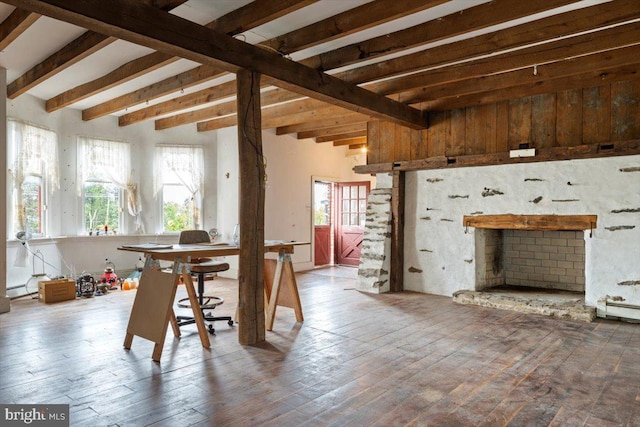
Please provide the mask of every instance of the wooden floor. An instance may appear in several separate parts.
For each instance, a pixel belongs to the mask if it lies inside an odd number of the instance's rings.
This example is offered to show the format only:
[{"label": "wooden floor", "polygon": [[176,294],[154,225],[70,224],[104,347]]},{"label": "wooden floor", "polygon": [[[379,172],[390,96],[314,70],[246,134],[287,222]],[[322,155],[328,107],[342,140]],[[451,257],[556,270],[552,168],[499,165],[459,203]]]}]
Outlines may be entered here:
[{"label": "wooden floor", "polygon": [[[184,327],[182,339],[174,339],[169,329],[161,364],[151,361],[152,343],[136,337],[129,352],[121,348],[135,291],[115,291],[105,296],[46,305],[26,297],[14,301],[11,313],[0,315],[0,403],[69,403],[72,426],[332,426],[640,426],[640,325],[608,320],[582,323],[452,303],[451,298],[412,293],[373,295],[355,292],[355,269],[325,269],[297,275],[306,322],[297,325],[292,309],[279,308],[273,332],[267,332],[267,343],[259,348],[238,345],[236,329],[220,322],[210,350],[202,350],[194,325]],[[227,299],[218,312],[233,315],[238,287],[233,280],[217,279],[206,284],[211,291]]]}]

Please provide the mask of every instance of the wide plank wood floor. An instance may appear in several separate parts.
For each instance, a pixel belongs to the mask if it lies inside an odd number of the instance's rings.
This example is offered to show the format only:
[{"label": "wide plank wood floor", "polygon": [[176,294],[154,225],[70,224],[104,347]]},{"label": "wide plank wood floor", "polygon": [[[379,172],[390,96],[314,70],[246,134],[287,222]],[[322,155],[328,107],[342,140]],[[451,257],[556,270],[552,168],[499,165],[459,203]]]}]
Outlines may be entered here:
[{"label": "wide plank wood floor", "polygon": [[[152,343],[136,336],[130,352],[121,348],[135,291],[116,291],[104,296],[46,305],[25,297],[12,302],[12,312],[0,316],[0,403],[68,403],[73,426],[441,426],[640,426],[640,325],[602,319],[588,324],[472,306],[455,305],[450,298],[413,293],[371,295],[355,291],[355,269],[332,268],[297,274],[305,320],[298,325],[292,309],[279,307],[273,332],[267,332],[267,344],[257,347],[238,345],[237,330],[219,321],[209,351],[201,347],[194,325],[183,327],[183,337],[175,340],[169,328],[161,363],[151,361]],[[237,298],[237,281],[218,278],[207,283],[208,292],[225,297],[226,303],[215,311],[233,315]]]}]

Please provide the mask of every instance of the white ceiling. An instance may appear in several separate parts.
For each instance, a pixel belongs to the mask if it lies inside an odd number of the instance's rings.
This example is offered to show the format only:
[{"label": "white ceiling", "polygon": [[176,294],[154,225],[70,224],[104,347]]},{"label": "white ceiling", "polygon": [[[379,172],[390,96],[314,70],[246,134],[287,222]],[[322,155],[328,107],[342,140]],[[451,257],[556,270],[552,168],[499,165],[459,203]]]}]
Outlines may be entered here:
[{"label": "white ceiling", "polygon": [[[6,68],[9,83],[82,34],[85,29],[42,16],[0,54],[0,66]],[[151,52],[148,48],[135,45],[126,41],[118,40],[58,74],[33,88],[27,93],[44,100],[52,98],[64,91],[100,77],[129,61]],[[484,0],[453,0],[439,6],[310,48],[291,54],[292,59],[298,60],[360,41],[389,33],[448,15],[488,1]],[[257,43],[305,26],[322,19],[366,3],[371,0],[321,0],[316,3],[251,30],[237,37],[250,43]],[[181,60],[135,79],[73,104],[71,108],[85,109],[195,67],[196,63],[186,60]],[[193,21],[204,24],[250,2],[250,0],[191,0],[175,9],[172,13]],[[582,0],[568,6],[501,25],[484,29],[398,53],[397,56],[470,37],[558,13],[606,2],[607,0]],[[219,80],[185,89],[183,93],[189,93],[225,80],[233,79],[232,75]],[[15,9],[11,6],[0,3],[0,20],[4,19]],[[395,55],[377,57],[369,62],[383,61]],[[173,96],[168,96],[152,100],[152,104],[164,101]],[[128,108],[129,112],[149,104]],[[368,62],[360,62],[356,66],[362,66]],[[123,110],[114,114],[121,115]]]}]

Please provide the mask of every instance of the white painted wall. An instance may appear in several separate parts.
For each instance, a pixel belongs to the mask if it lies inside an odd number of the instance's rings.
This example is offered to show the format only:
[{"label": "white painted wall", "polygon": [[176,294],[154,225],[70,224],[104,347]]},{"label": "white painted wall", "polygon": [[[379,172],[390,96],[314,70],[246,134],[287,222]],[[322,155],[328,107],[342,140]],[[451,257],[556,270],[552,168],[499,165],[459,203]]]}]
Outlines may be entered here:
[{"label": "white painted wall", "polygon": [[[86,270],[95,273],[103,271],[105,258],[112,260],[121,271],[132,270],[138,255],[116,250],[123,244],[143,243],[149,241],[177,241],[176,236],[160,236],[156,234],[160,227],[160,206],[153,194],[153,147],[159,143],[196,144],[205,147],[205,162],[204,229],[217,228],[222,234],[220,240],[231,240],[234,227],[238,221],[238,197],[239,193],[237,128],[233,127],[214,132],[198,133],[192,124],[163,131],[154,131],[153,120],[126,127],[118,127],[117,118],[110,116],[86,122],[82,121],[80,110],[64,109],[50,114],[45,112],[43,101],[29,95],[24,95],[8,103],[8,116],[48,128],[57,132],[59,144],[61,187],[51,198],[49,213],[49,237],[31,241],[31,250],[42,252],[47,263],[45,270],[49,276],[65,275],[74,276]],[[266,239],[280,239],[312,241],[311,208],[312,177],[316,176],[337,181],[363,180],[363,176],[352,173],[353,167],[366,161],[364,155],[345,156],[347,149],[343,147],[334,147],[329,143],[317,144],[312,140],[298,140],[291,136],[276,136],[274,132],[263,132],[264,153],[267,159],[267,173],[265,235]],[[81,204],[76,192],[76,139],[79,134],[131,142],[133,172],[140,185],[146,235],[123,235],[103,237],[78,236],[81,225]],[[13,266],[20,244],[9,237],[6,248],[7,286],[14,287],[26,283],[32,274],[32,258],[26,267]],[[293,259],[296,270],[312,269],[311,246],[302,246],[296,250]],[[227,275],[237,277],[237,257],[229,257],[231,268]],[[124,234],[135,229],[133,218],[126,214]],[[10,291],[9,296],[15,296],[24,293],[24,288]]]},{"label": "white painted wall", "polygon": [[[138,182],[141,192],[143,220],[147,236],[129,236],[127,243],[152,241],[157,238],[156,233],[161,228],[160,205],[153,193],[153,158],[155,145],[165,143],[203,145],[205,158],[205,190],[203,212],[204,230],[217,225],[217,144],[215,132],[198,133],[192,124],[163,131],[155,131],[153,120],[125,127],[118,126],[116,117],[110,116],[90,121],[81,121],[81,111],[67,108],[53,113],[45,113],[44,102],[28,94],[7,102],[7,116],[51,129],[58,134],[61,188],[51,195],[48,213],[49,226],[48,231],[49,237],[32,242],[32,247],[44,253],[48,263],[47,274],[54,275],[78,273],[83,271],[102,271],[106,257],[121,259],[121,264],[128,264],[127,269],[133,268],[137,256],[130,254],[126,257],[115,249],[123,242],[119,239],[83,236],[76,237],[82,228],[81,217],[81,203],[76,190],[76,138],[80,135],[125,141],[131,144],[133,175]],[[14,236],[9,235],[7,246],[7,286],[11,287],[24,284],[32,274],[32,263],[30,258],[27,267],[13,267],[18,244],[10,241]],[[135,229],[134,218],[125,213],[125,229],[120,233],[133,233]],[[65,267],[59,256],[60,249],[69,264],[73,265],[74,272]],[[71,236],[74,238],[65,240],[63,236]]]},{"label": "white painted wall", "polygon": [[[352,168],[365,162],[365,155],[346,156],[347,147],[334,147],[329,143],[316,144],[312,139],[298,140],[292,135],[277,136],[273,130],[262,132],[263,144],[263,153],[267,161],[266,171],[268,178],[265,191],[265,238],[272,240],[291,240],[311,242],[313,237],[312,214],[312,187],[314,176],[337,181],[361,181],[374,178],[355,174]],[[218,222],[223,239],[230,240],[233,232],[233,228],[238,222],[238,176],[237,127],[218,130],[218,179],[220,183],[218,190]],[[312,249],[311,245],[297,247],[292,258],[295,271],[313,269]],[[231,268],[227,274],[232,276],[237,275],[237,262],[234,257],[229,260]]]},{"label": "white painted wall", "polygon": [[[474,229],[470,228],[467,235],[462,224],[462,215],[481,214],[596,214],[598,223],[592,237],[585,231],[586,266],[585,271],[586,305],[595,306],[598,300],[608,295],[621,297],[630,304],[640,305],[640,285],[620,283],[640,281],[640,173],[640,156],[620,157],[512,165],[422,171],[407,173],[405,230],[416,230],[405,234],[405,289],[448,296],[461,289],[473,289],[475,280]],[[497,189],[504,195],[482,196],[484,189]],[[615,231],[609,228],[623,226],[628,228]],[[611,212],[625,209],[633,211],[616,213]],[[543,198],[537,203],[531,202],[539,196]],[[626,167],[636,171],[622,172]]]}]

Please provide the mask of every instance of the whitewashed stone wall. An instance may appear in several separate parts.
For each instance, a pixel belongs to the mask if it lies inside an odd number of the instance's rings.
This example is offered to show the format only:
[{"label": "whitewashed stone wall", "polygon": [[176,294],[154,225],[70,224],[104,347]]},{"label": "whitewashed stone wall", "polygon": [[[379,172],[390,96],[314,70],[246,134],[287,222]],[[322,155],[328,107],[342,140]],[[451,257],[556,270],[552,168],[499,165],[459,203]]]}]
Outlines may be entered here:
[{"label": "whitewashed stone wall", "polygon": [[584,232],[585,246],[585,299],[587,305],[595,306],[598,300],[607,296],[620,298],[630,304],[640,305],[640,155],[607,158],[497,166],[422,171],[407,173],[406,185],[404,290],[451,296],[457,290],[474,289],[475,277],[475,229],[470,228],[466,234],[462,222],[463,215],[514,214],[594,214],[598,216],[596,230]]},{"label": "whitewashed stone wall", "polygon": [[389,277],[390,268],[391,224],[391,188],[379,188],[371,191],[368,198],[366,214],[366,222],[359,268],[357,290],[375,293],[389,292],[390,288]]}]

